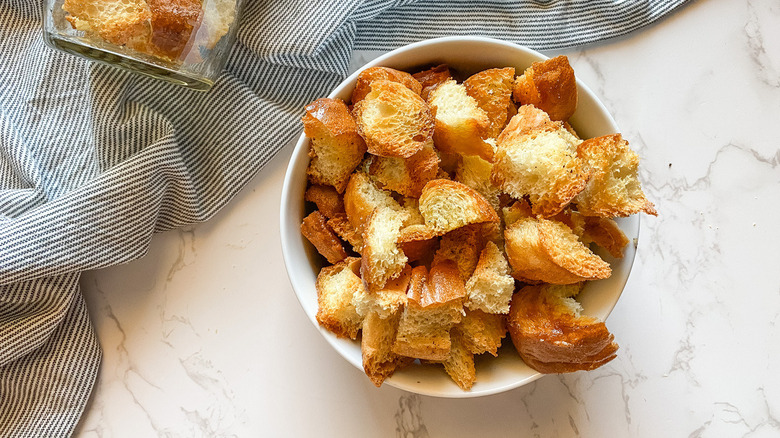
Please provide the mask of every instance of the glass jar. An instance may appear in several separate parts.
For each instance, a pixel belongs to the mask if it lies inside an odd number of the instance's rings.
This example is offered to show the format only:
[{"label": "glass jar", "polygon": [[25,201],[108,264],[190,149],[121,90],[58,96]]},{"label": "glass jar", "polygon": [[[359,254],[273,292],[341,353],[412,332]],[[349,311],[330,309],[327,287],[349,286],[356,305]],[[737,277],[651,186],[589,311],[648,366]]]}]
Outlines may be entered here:
[{"label": "glass jar", "polygon": [[234,41],[243,0],[44,0],[43,27],[44,39],[48,45],[63,51],[200,90],[209,90],[225,65]]}]

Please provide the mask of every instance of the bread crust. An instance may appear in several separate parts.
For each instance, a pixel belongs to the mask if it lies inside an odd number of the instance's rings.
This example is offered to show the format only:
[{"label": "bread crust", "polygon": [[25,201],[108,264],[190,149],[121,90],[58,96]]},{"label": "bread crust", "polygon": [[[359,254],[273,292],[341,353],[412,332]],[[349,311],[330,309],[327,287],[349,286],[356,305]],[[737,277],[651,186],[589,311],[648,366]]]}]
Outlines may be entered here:
[{"label": "bread crust", "polygon": [[413,74],[412,76],[422,85],[422,89],[420,93],[421,97],[427,101],[432,91],[438,86],[448,79],[452,78],[451,70],[447,64],[440,64],[440,65]]},{"label": "bread crust", "polygon": [[433,146],[426,146],[409,158],[385,157],[378,156],[373,159],[369,168],[369,173],[387,189],[409,197],[419,197],[425,184],[436,178],[439,172],[439,158]]},{"label": "bread crust", "polygon": [[624,254],[624,250],[630,241],[614,220],[608,218],[594,217],[584,217],[584,227],[582,240],[585,242],[592,242],[608,251],[610,255],[616,258],[622,258]]},{"label": "bread crust", "polygon": [[361,328],[363,320],[352,303],[352,297],[356,294],[360,294],[364,289],[363,283],[357,274],[357,270],[361,259],[354,257],[349,257],[331,266],[324,267],[317,276],[316,285],[318,301],[318,310],[316,317],[318,323],[339,337],[356,339],[358,332]]},{"label": "bread crust", "polygon": [[554,284],[571,284],[583,281],[608,278],[611,274],[610,266],[581,243],[566,225],[546,219],[522,218],[507,227],[505,233],[507,257],[512,268],[512,276],[519,280],[533,283],[542,282]]},{"label": "bread crust", "polygon": [[551,286],[547,285],[525,286],[513,296],[511,307],[507,322],[510,335],[514,345],[521,357],[529,366],[542,373],[564,373],[597,368],[615,358],[618,346],[614,341],[614,337],[607,329],[604,323],[592,317],[576,315],[570,311],[562,301],[564,298],[557,294]]},{"label": "bread crust", "polygon": [[344,210],[343,199],[333,186],[311,185],[306,191],[304,195],[304,200],[315,204],[317,208],[325,217],[329,219],[339,214],[343,214]]},{"label": "bread crust", "polygon": [[468,95],[475,99],[479,107],[485,111],[490,122],[490,127],[487,136],[493,138],[497,137],[503,129],[509,119],[507,117],[511,111],[515,69],[511,67],[505,68],[496,68],[484,70],[473,75],[465,80],[463,84]]},{"label": "bread crust", "polygon": [[356,82],[351,99],[352,105],[356,104],[365,98],[365,96],[371,92],[371,83],[380,80],[386,80],[399,83],[410,89],[410,90],[419,95],[421,94],[422,86],[411,74],[387,67],[376,66],[368,68],[360,72],[356,78]]},{"label": "bread crust", "polygon": [[578,99],[577,85],[575,76],[566,56],[561,55],[547,60],[533,63],[530,67],[525,70],[523,75],[517,77],[513,92],[513,99],[520,104],[531,104],[547,112],[552,120],[561,121],[568,120],[576,110]]},{"label": "bread crust", "polygon": [[303,219],[300,229],[302,234],[312,243],[320,254],[327,259],[329,263],[336,263],[346,258],[347,254],[343,247],[342,242],[334,232],[327,226],[325,217],[318,211],[314,211]]}]

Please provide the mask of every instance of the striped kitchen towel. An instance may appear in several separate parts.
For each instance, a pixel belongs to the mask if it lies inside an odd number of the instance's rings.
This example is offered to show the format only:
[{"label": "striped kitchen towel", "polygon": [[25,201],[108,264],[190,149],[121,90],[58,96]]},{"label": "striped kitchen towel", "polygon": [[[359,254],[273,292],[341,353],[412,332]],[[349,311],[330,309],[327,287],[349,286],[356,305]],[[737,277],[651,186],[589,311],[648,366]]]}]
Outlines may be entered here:
[{"label": "striped kitchen towel", "polygon": [[388,50],[420,39],[449,35],[481,35],[505,39],[542,50],[585,44],[631,32],[671,12],[687,0],[509,0],[436,2],[429,0],[284,0],[247,2],[236,43],[224,73],[208,93],[190,91],[53,51],[41,42],[41,0],[0,0],[0,436],[66,436],[72,432],[85,406],[99,368],[101,352],[79,289],[79,272],[123,263],[143,256],[154,233],[210,219],[302,128],[299,121],[304,103],[326,94],[347,74],[351,54],[354,49]]}]

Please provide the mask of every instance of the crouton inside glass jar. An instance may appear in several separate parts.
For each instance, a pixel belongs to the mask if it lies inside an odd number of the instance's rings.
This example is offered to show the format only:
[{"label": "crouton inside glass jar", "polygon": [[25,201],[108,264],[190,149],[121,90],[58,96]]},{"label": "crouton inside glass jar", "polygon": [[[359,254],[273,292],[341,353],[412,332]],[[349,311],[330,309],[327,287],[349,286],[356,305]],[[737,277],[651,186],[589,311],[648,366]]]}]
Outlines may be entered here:
[{"label": "crouton inside glass jar", "polygon": [[45,40],[50,46],[66,52],[152,76],[197,89],[205,90],[211,87],[224,66],[234,40],[240,11],[243,0],[47,0],[43,26]]}]

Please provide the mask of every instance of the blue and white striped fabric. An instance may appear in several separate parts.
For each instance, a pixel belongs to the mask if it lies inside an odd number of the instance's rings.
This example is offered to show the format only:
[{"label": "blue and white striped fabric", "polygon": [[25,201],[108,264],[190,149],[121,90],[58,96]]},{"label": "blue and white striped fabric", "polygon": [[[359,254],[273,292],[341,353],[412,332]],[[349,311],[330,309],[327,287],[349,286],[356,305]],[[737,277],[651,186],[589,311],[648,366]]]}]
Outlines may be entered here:
[{"label": "blue and white striped fabric", "polygon": [[285,0],[248,2],[228,67],[208,94],[186,90],[49,50],[41,41],[41,0],[0,0],[0,436],[66,436],[72,431],[86,405],[102,356],[78,287],[79,272],[113,265],[142,257],[154,233],[209,219],[223,206],[301,129],[299,119],[304,103],[327,94],[346,74],[353,49],[387,50],[422,39],[448,35],[483,35],[505,39],[542,50],[584,44],[631,32],[671,12],[687,0],[524,0],[458,0],[444,3],[427,0]]}]

